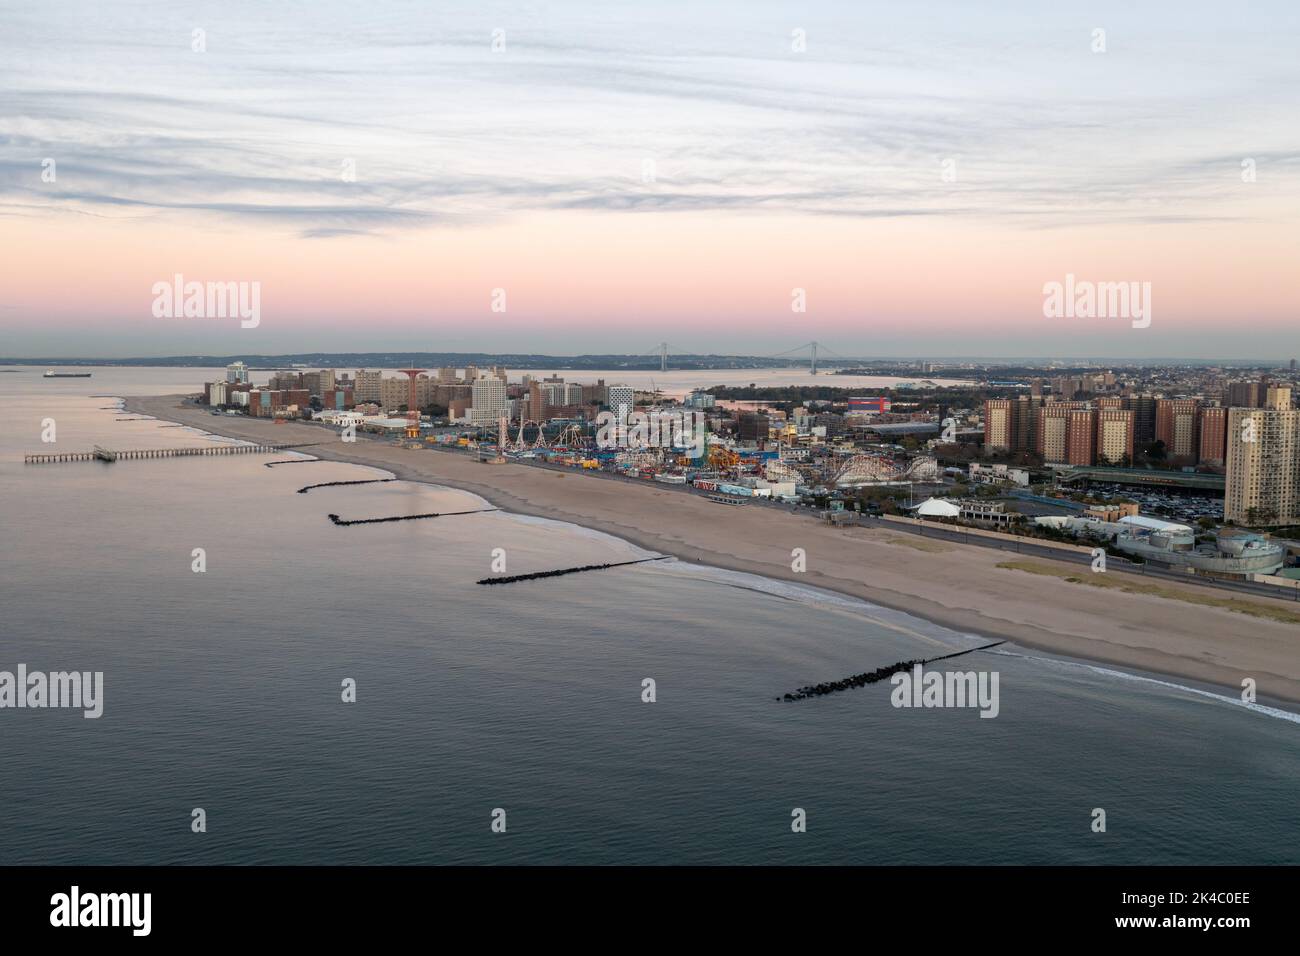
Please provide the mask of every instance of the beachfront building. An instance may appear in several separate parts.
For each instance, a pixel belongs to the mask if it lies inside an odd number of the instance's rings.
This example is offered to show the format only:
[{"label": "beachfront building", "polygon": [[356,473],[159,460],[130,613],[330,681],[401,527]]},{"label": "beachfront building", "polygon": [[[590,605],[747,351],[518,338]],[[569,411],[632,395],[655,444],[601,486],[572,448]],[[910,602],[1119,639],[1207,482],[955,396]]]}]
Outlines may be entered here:
[{"label": "beachfront building", "polygon": [[1028,487],[1031,480],[1031,474],[1027,469],[1014,468],[998,463],[987,465],[972,461],[969,465],[969,480],[974,483]]},{"label": "beachfront building", "polygon": [[1124,518],[1125,529],[1120,531],[1115,538],[1115,548],[1146,560],[1181,568],[1197,573],[1223,577],[1249,577],[1255,575],[1271,575],[1283,566],[1286,554],[1283,548],[1260,535],[1241,531],[1224,530],[1219,533],[1213,544],[1198,544],[1191,529],[1148,530],[1128,523]]},{"label": "beachfront building", "polygon": [[1300,411],[1291,406],[1291,388],[1284,386],[1273,386],[1268,389],[1264,408],[1234,408],[1229,411],[1227,431],[1227,453],[1224,516],[1226,520],[1245,525],[1285,525],[1300,524]]},{"label": "beachfront building", "polygon": [[510,417],[510,407],[506,383],[498,377],[490,373],[484,373],[472,382],[472,397],[469,412],[470,422],[476,425],[493,425],[502,417]]},{"label": "beachfront building", "polygon": [[979,499],[961,501],[959,515],[962,520],[977,524],[996,527],[1011,524],[1020,518],[1018,513],[1008,511],[1005,502]]}]

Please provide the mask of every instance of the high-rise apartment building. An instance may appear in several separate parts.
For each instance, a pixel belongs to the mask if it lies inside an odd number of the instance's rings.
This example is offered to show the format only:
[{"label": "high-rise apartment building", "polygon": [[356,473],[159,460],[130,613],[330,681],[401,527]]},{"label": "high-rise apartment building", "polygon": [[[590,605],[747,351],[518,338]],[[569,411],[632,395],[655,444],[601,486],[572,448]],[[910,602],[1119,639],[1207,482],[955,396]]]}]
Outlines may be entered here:
[{"label": "high-rise apartment building", "polygon": [[1129,397],[1127,406],[1135,412],[1135,442],[1140,445],[1152,443],[1155,439],[1157,400],[1151,396],[1139,396]]},{"label": "high-rise apartment building", "polygon": [[1104,405],[1096,411],[1096,430],[1095,459],[1097,464],[1131,466],[1134,458],[1135,442],[1135,414],[1133,410]]},{"label": "high-rise apartment building", "polygon": [[1098,412],[1092,408],[1070,409],[1068,416],[1066,441],[1067,449],[1065,462],[1077,466],[1088,466],[1093,464],[1096,456],[1097,420]]},{"label": "high-rise apartment building", "polygon": [[1260,408],[1264,403],[1266,385],[1262,380],[1256,381],[1234,382],[1228,384],[1224,398],[1224,403],[1231,408]]},{"label": "high-rise apartment building", "polygon": [[[1071,456],[1071,412],[1090,409],[1087,402],[1049,402],[1036,408],[1034,413],[1035,420],[1033,450],[1042,456],[1045,463],[1060,464],[1070,463]],[[1092,447],[1095,441],[1095,433],[1085,437],[1075,438],[1075,456],[1080,455],[1085,447]],[[1086,421],[1091,421],[1089,432],[1095,432],[1095,417],[1090,420],[1079,418],[1072,420],[1083,428]]]},{"label": "high-rise apartment building", "polygon": [[354,390],[354,395],[357,402],[369,402],[380,403],[382,396],[382,372],[378,370],[369,371],[362,369],[357,372]]},{"label": "high-rise apartment building", "polygon": [[226,366],[226,376],[225,380],[227,383],[242,384],[247,384],[249,381],[248,369],[244,362],[235,362]]},{"label": "high-rise apartment building", "polygon": [[1246,525],[1286,525],[1300,523],[1300,411],[1292,407],[1290,387],[1274,386],[1267,390],[1264,408],[1233,408],[1228,412],[1226,481],[1224,519]]},{"label": "high-rise apartment building", "polygon": [[1198,460],[1200,464],[1222,467],[1226,460],[1228,409],[1221,405],[1202,408],[1201,419]]},{"label": "high-rise apartment building", "polygon": [[984,431],[984,444],[987,451],[1013,451],[1017,445],[1017,426],[1019,419],[1019,401],[1007,399],[991,399],[985,401]]},{"label": "high-rise apartment building", "polygon": [[554,406],[562,406],[568,404],[566,383],[561,379],[549,378],[538,384],[547,407]]},{"label": "high-rise apartment building", "polygon": [[547,421],[546,410],[546,396],[539,382],[534,380],[527,385],[528,405],[527,415],[529,419],[539,422]]},{"label": "high-rise apartment building", "polygon": [[634,389],[627,385],[609,385],[607,389],[607,397],[606,402],[610,410],[618,416],[620,421],[624,421],[634,408]]},{"label": "high-rise apartment building", "polygon": [[1019,452],[1028,452],[1035,451],[1038,431],[1038,416],[1044,403],[1042,399],[1023,395],[1018,398],[1018,406],[1016,414],[1015,442],[1013,450]]},{"label": "high-rise apartment building", "polygon": [[1164,443],[1167,461],[1176,465],[1195,465],[1199,452],[1200,401],[1193,399],[1159,399],[1156,405],[1156,438]]},{"label": "high-rise apartment building", "polygon": [[1045,404],[1040,411],[1036,440],[1036,449],[1043,457],[1045,463],[1062,464],[1066,462],[1069,454],[1068,430],[1069,426],[1069,414],[1073,407],[1073,403],[1061,402]]},{"label": "high-rise apartment building", "polygon": [[472,404],[470,410],[470,421],[477,425],[490,425],[502,417],[509,417],[510,406],[505,382],[492,374],[484,374],[472,382]]}]

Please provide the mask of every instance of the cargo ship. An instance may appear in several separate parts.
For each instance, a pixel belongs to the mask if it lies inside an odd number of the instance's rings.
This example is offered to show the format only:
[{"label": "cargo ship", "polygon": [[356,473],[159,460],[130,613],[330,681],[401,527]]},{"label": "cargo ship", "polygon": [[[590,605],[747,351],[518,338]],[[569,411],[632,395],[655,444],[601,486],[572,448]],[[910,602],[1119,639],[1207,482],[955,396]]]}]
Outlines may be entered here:
[{"label": "cargo ship", "polygon": [[93,373],[86,372],[84,373],[74,373],[56,372],[52,370],[47,370],[42,377],[47,378],[86,378],[91,377]]}]

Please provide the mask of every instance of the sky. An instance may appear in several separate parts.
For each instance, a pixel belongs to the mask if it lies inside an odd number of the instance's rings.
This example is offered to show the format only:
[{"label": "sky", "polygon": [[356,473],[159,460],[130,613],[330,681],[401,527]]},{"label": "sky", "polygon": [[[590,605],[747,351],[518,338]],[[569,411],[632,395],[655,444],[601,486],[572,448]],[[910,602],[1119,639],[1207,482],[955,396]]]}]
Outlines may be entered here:
[{"label": "sky", "polygon": [[[1288,358],[1300,351],[1300,4],[1269,3],[654,2],[187,2],[0,2],[0,356],[101,356],[403,350],[646,354],[666,340],[673,351],[775,355],[816,339],[828,355]],[[1149,324],[1113,316],[1045,316],[1045,284],[1079,281],[1149,283]],[[257,284],[260,308],[255,326],[230,317],[172,315],[155,297],[180,274],[184,282]]]}]

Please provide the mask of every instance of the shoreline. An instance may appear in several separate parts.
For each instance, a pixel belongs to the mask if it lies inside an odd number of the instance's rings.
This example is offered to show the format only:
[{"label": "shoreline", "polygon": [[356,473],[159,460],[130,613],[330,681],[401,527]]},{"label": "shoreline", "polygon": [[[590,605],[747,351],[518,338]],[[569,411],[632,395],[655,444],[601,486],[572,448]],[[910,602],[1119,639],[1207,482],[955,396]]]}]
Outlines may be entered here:
[{"label": "shoreline", "polygon": [[[1256,680],[1258,700],[1300,704],[1300,626],[1164,596],[1100,588],[1007,567],[1007,555],[974,546],[912,538],[882,527],[835,528],[817,523],[811,516],[757,507],[723,508],[701,497],[659,487],[511,463],[491,466],[454,452],[404,449],[379,440],[343,444],[336,433],[317,425],[213,415],[201,407],[181,405],[182,395],[123,397],[124,410],[192,427],[222,437],[259,442],[323,442],[301,453],[390,472],[398,479],[470,491],[506,512],[562,521],[617,537],[638,547],[689,562],[817,588],[909,614],[966,635],[999,639],[1080,662],[1124,667],[1143,673],[1194,681],[1236,697],[1246,677]],[[1200,586],[1161,584],[1161,594],[1203,597]],[[797,546],[807,553],[807,571],[792,572],[789,554]],[[1251,597],[1245,603],[1294,611],[1290,601]],[[1035,557],[1031,563],[1076,574],[1077,566]]]}]

